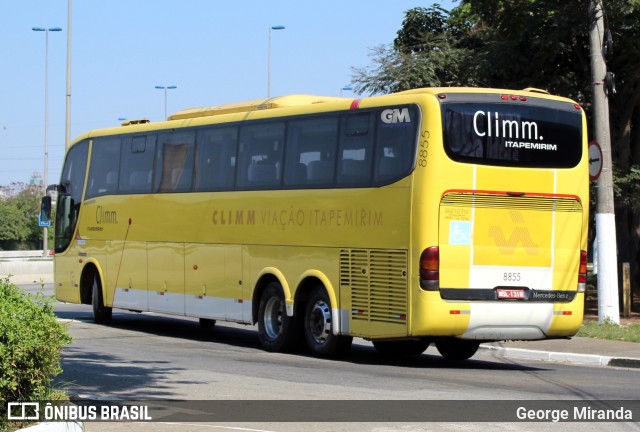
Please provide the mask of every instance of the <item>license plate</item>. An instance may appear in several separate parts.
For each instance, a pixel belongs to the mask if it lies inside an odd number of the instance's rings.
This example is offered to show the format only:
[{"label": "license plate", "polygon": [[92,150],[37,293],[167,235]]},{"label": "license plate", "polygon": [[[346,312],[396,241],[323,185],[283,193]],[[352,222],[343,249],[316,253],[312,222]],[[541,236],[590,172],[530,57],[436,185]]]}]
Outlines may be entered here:
[{"label": "license plate", "polygon": [[497,289],[497,295],[498,299],[525,299],[525,291],[522,289]]}]

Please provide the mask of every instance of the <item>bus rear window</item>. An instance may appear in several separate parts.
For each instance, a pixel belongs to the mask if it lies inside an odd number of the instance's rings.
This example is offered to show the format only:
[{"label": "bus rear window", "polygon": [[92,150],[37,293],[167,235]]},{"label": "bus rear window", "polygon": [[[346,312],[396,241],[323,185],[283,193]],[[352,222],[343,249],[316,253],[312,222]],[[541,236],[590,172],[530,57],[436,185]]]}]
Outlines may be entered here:
[{"label": "bus rear window", "polygon": [[474,103],[455,102],[442,104],[445,150],[451,159],[461,162],[506,166],[546,168],[568,168],[576,166],[582,158],[582,118],[581,111],[577,110],[570,104],[562,104],[563,109],[559,109],[557,104],[553,107],[500,103]]}]

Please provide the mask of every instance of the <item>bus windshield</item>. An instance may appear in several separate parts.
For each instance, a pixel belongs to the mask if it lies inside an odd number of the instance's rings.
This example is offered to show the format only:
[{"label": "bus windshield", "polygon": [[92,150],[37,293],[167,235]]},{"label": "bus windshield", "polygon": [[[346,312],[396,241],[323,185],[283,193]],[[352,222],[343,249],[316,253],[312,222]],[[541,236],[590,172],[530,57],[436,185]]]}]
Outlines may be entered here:
[{"label": "bus windshield", "polygon": [[442,104],[445,151],[454,161],[492,165],[540,168],[572,168],[580,162],[582,155],[582,121],[581,112],[568,103],[555,103],[553,107],[516,103],[476,102],[471,103],[455,102]]}]

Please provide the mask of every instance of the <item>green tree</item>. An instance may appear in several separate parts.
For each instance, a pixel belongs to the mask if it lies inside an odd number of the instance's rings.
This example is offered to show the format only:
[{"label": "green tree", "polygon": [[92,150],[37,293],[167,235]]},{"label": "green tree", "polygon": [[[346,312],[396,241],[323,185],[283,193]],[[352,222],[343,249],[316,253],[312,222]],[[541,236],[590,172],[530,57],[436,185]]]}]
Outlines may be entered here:
[{"label": "green tree", "polygon": [[22,241],[26,239],[29,234],[28,228],[24,223],[24,216],[12,200],[6,200],[4,201],[0,201],[0,242],[11,241]]},{"label": "green tree", "polygon": [[42,193],[42,187],[35,185],[27,185],[23,183],[13,183],[8,187],[4,188],[6,192],[11,194],[10,196],[0,200],[0,248],[5,249],[15,248],[21,245],[24,247],[34,248],[38,248],[42,238],[42,230],[39,226],[38,221],[39,210]]},{"label": "green tree", "polygon": [[395,92],[414,88],[453,85],[476,85],[477,81],[474,71],[474,49],[479,41],[470,30],[470,23],[465,17],[464,9],[459,9],[453,14],[436,4],[428,8],[415,8],[406,12],[403,26],[393,44],[388,46],[380,45],[371,49],[372,67],[353,68],[352,81],[355,85],[355,92],[373,94]]}]

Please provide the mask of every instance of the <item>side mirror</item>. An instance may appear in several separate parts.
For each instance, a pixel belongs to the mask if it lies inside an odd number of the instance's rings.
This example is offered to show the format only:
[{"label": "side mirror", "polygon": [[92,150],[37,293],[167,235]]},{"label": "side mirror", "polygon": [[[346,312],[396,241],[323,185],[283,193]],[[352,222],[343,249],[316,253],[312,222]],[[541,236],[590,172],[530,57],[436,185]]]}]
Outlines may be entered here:
[{"label": "side mirror", "polygon": [[51,217],[52,201],[50,196],[44,196],[41,201],[40,221],[43,223],[47,223],[51,221]]}]

